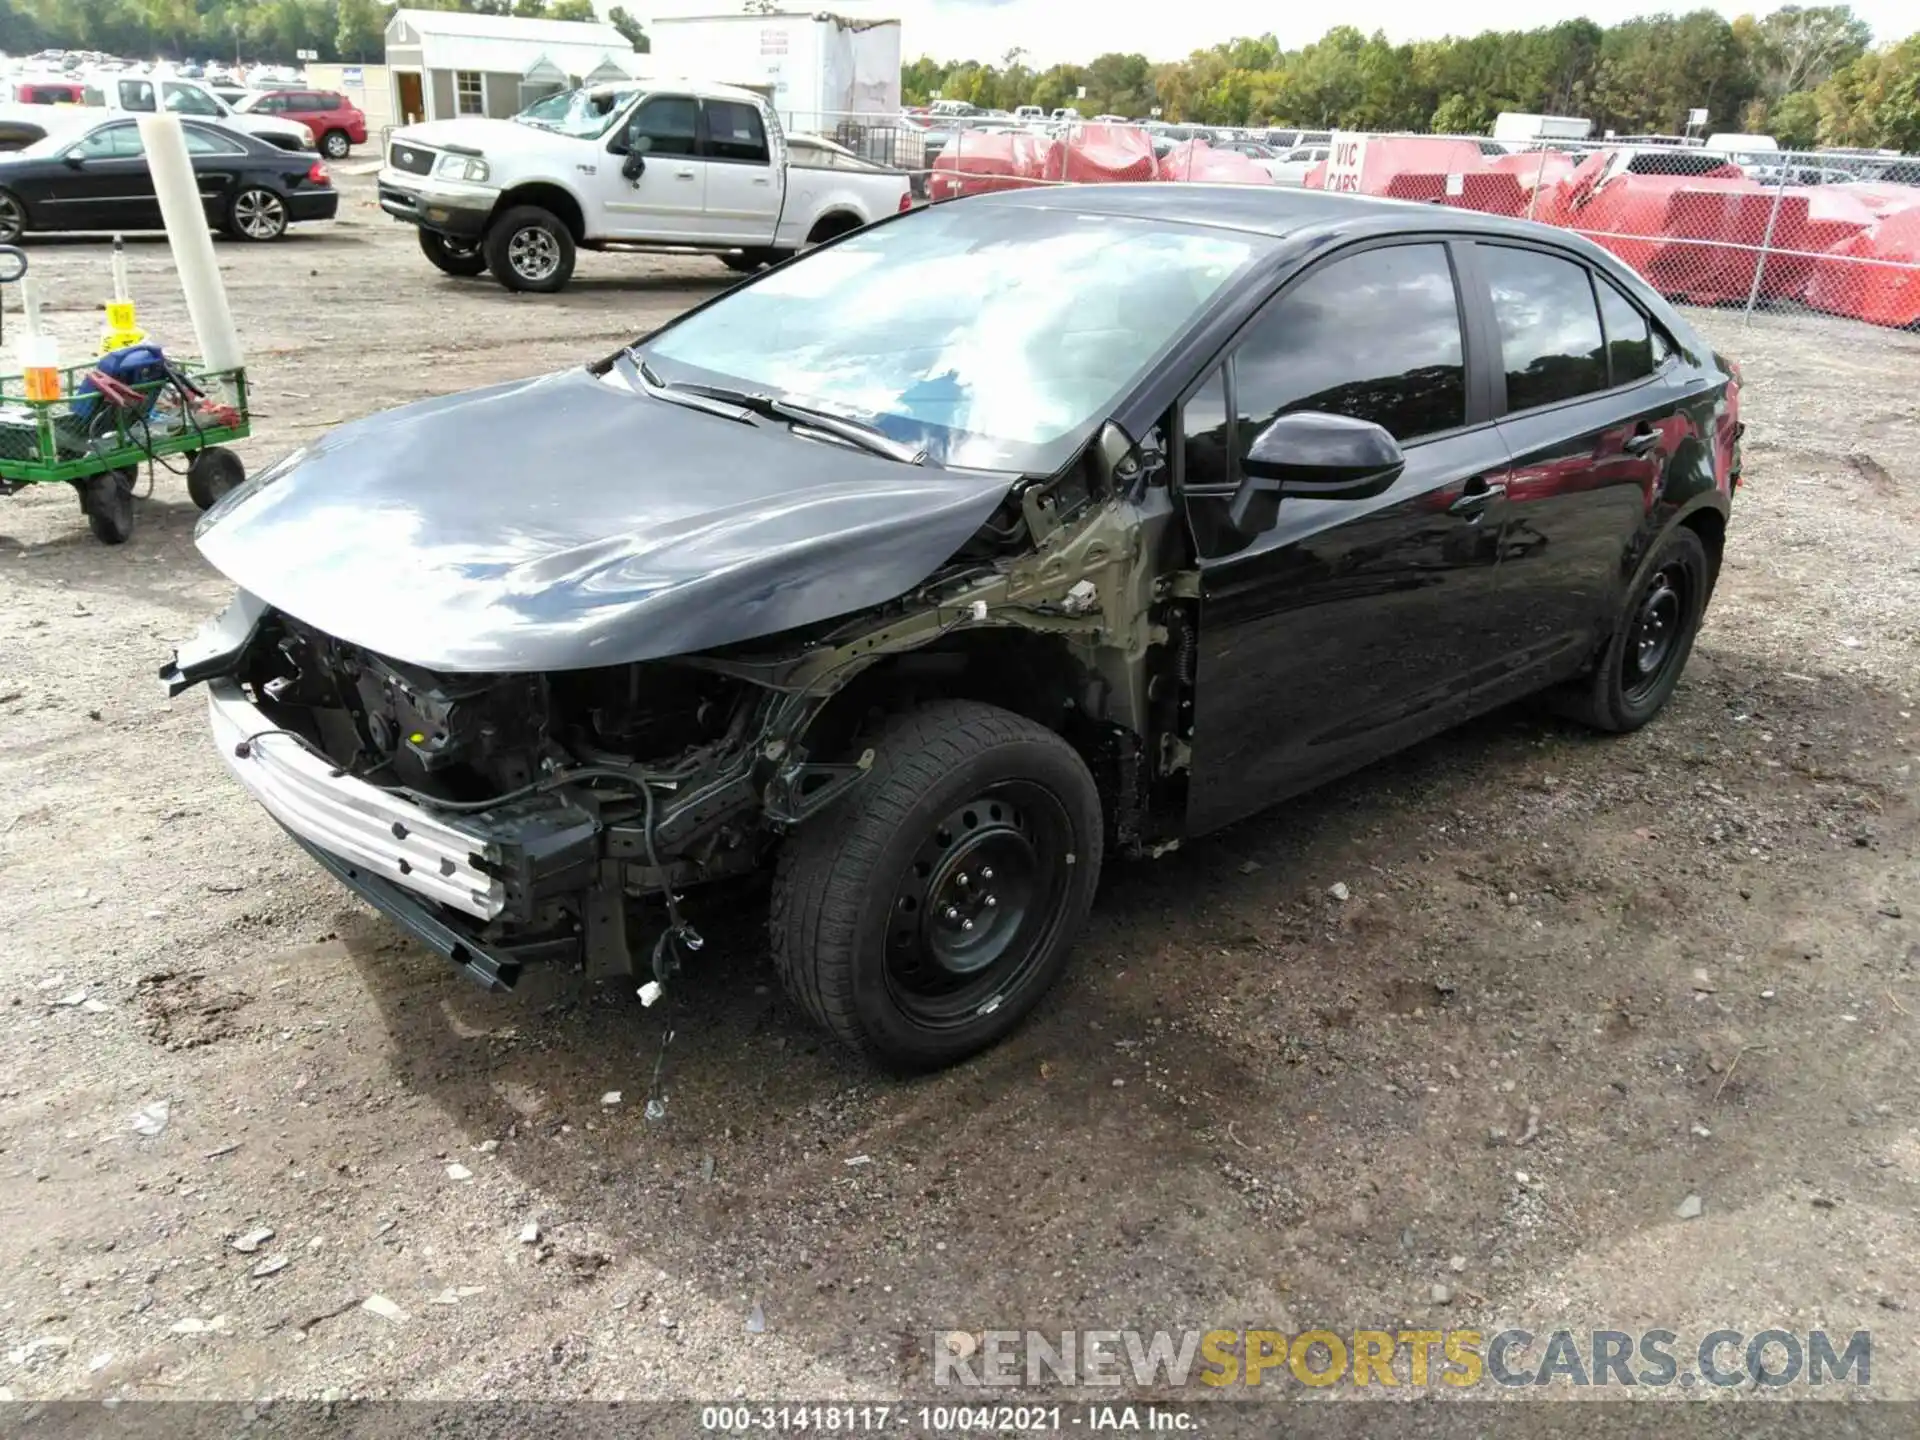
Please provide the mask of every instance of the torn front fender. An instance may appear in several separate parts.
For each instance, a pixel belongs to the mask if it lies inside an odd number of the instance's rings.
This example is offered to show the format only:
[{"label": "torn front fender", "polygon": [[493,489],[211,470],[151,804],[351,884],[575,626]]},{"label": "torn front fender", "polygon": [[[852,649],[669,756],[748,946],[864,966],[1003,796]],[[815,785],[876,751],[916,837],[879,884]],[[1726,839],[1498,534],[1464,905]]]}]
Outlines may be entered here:
[{"label": "torn front fender", "polygon": [[894,599],[931,575],[990,518],[1015,476],[915,467],[794,435],[786,425],[746,424],[652,399],[581,368],[411,405],[348,424],[235,491],[203,520],[197,542],[208,561],[245,590],[309,626],[382,655],[442,671],[491,672],[566,670],[628,663],[705,650],[849,614]]}]

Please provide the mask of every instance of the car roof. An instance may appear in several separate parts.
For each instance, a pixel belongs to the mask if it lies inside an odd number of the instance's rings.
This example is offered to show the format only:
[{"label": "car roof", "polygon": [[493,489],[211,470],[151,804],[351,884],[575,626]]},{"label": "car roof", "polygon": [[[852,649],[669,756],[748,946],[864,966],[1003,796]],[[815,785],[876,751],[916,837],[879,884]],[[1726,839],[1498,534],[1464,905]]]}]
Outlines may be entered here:
[{"label": "car roof", "polygon": [[1254,185],[1140,183],[1080,185],[998,192],[969,202],[1039,209],[1069,209],[1082,213],[1226,228],[1280,237],[1308,229],[1337,228],[1362,234],[1415,230],[1483,231],[1537,239],[1544,228],[1526,222],[1455,207],[1436,208],[1427,203],[1302,188]]}]

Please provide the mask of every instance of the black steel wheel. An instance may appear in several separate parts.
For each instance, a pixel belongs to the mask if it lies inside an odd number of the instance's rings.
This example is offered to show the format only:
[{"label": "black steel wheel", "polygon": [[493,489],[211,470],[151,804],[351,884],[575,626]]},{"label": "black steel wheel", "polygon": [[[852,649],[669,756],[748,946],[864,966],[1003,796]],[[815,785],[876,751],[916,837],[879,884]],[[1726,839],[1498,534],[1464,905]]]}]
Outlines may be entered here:
[{"label": "black steel wheel", "polygon": [[1102,822],[1097,790],[1082,758],[1060,736],[1010,712],[975,702],[949,701],[923,707],[898,718],[873,741],[876,760],[869,776],[830,811],[805,825],[785,843],[777,872],[771,917],[772,951],[789,991],[814,1020],[845,1043],[896,1069],[923,1070],[951,1064],[996,1042],[1024,1019],[1062,970],[1091,902],[1101,860]]},{"label": "black steel wheel", "polygon": [[118,545],[130,539],[134,525],[133,492],[138,473],[133,468],[102,472],[78,483],[82,507],[93,535],[104,544]]},{"label": "black steel wheel", "polygon": [[474,278],[486,272],[488,263],[479,241],[458,241],[436,232],[422,229],[418,232],[420,248],[427,259],[442,272],[460,278]]},{"label": "black steel wheel", "polygon": [[1555,708],[1569,717],[1607,732],[1623,733],[1639,728],[1665,707],[1690,656],[1712,586],[1711,562],[1699,535],[1682,525],[1664,536],[1638,571],[1607,647],[1591,674],[1554,694]]},{"label": "black steel wheel", "polygon": [[187,474],[187,484],[190,497],[198,508],[204,511],[210,508],[245,480],[244,464],[233,451],[219,446],[211,446],[192,457]]}]

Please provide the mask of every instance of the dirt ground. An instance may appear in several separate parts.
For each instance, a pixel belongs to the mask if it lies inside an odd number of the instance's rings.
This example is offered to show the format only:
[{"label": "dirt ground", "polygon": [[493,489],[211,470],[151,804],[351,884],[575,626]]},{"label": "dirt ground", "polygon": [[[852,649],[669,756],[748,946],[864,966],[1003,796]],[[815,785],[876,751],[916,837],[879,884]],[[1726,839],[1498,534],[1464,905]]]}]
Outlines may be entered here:
[{"label": "dirt ground", "polygon": [[[169,703],[154,671],[227,593],[194,551],[184,482],[162,473],[125,548],[95,544],[65,486],[0,500],[0,1392],[13,1397],[885,1397],[927,1391],[930,1332],[995,1328],[1608,1328],[1872,1330],[1874,1393],[1919,1398],[1920,884],[1913,771],[1920,634],[1920,337],[1818,319],[1705,313],[1699,323],[1746,367],[1749,460],[1720,591],[1688,674],[1666,716],[1636,736],[1605,741],[1526,711],[1504,713],[1153,864],[1114,866],[1070,977],[1018,1036],[978,1062],[911,1084],[880,1078],[812,1033],[780,994],[754,924],[720,926],[667,1013],[551,972],[492,998],[398,935],[318,871],[224,775],[197,694]],[[250,467],[369,410],[602,354],[726,283],[717,262],[588,256],[566,295],[528,298],[433,272],[354,179],[339,224],[221,253],[260,401]],[[92,241],[33,245],[33,266],[70,353],[97,331],[109,250]],[[189,340],[164,243],[131,243],[141,319],[162,340]]]}]

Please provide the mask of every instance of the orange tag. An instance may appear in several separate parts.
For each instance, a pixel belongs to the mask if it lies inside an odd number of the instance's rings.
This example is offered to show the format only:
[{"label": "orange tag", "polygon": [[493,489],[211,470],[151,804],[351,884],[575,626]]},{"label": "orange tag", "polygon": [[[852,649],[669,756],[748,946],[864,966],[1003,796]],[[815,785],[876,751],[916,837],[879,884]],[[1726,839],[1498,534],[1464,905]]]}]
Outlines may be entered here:
[{"label": "orange tag", "polygon": [[26,398],[30,401],[42,402],[55,401],[61,398],[61,376],[57,367],[28,367],[24,372]]}]

